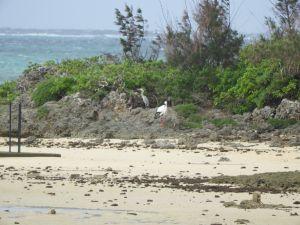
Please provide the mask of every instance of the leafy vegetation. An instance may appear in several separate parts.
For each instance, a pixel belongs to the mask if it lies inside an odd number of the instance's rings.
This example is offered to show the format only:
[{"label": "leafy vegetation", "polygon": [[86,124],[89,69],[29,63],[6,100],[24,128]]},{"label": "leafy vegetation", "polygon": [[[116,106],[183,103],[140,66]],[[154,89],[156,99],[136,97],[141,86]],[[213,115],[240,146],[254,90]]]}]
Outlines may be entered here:
[{"label": "leafy vegetation", "polygon": [[221,119],[215,119],[210,122],[215,125],[217,127],[222,128],[222,127],[230,125],[235,126],[237,125],[237,122],[235,120],[228,118],[221,118],[223,119],[219,118]]},{"label": "leafy vegetation", "polygon": [[192,104],[180,104],[175,107],[175,111],[181,116],[184,118],[183,125],[186,128],[201,128],[204,120],[204,118],[198,114],[198,108],[196,105]]},{"label": "leafy vegetation", "polygon": [[192,104],[180,104],[182,105],[177,105],[175,108],[175,110],[178,114],[179,115],[185,118],[187,118],[198,112],[198,107],[196,105]]},{"label": "leafy vegetation", "polygon": [[59,100],[66,95],[71,93],[73,86],[75,83],[75,81],[73,77],[50,77],[50,78],[38,84],[37,85],[36,89],[33,91],[32,95],[32,99],[38,107],[49,101],[55,101]]},{"label": "leafy vegetation", "polygon": [[268,118],[268,123],[276,129],[283,129],[288,127],[297,123],[297,120],[291,119],[280,119],[270,118],[269,120]]},{"label": "leafy vegetation", "polygon": [[49,112],[49,109],[45,106],[40,106],[37,110],[37,117],[40,119],[42,119],[48,116]]},{"label": "leafy vegetation", "polygon": [[142,9],[138,8],[135,13],[132,6],[125,4],[125,14],[123,15],[119,9],[115,10],[116,19],[115,24],[119,27],[119,31],[122,36],[120,39],[120,43],[122,47],[123,51],[123,55],[125,59],[135,62],[140,62],[144,61],[148,57],[149,61],[150,60],[155,60],[158,58],[159,50],[159,45],[156,45],[156,49],[154,44],[151,49],[152,50],[149,56],[145,53],[143,56],[142,45],[145,40],[145,33],[146,33],[145,29],[147,22],[143,16]]},{"label": "leafy vegetation", "polygon": [[13,101],[18,95],[18,93],[16,89],[16,82],[14,81],[7,81],[0,85],[0,104],[8,104],[8,103]]}]

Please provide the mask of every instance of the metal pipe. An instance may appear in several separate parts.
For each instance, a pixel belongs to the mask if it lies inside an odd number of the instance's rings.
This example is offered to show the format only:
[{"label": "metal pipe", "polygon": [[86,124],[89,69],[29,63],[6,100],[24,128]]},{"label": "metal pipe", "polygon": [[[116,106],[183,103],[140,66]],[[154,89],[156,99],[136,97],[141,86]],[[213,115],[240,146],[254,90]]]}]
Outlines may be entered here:
[{"label": "metal pipe", "polygon": [[10,101],[9,108],[9,152],[11,152],[11,135],[12,121],[12,104]]},{"label": "metal pipe", "polygon": [[21,153],[21,125],[22,127],[21,120],[21,116],[22,112],[21,107],[21,101],[19,104],[19,108],[18,112],[19,110],[18,119],[18,153]]}]

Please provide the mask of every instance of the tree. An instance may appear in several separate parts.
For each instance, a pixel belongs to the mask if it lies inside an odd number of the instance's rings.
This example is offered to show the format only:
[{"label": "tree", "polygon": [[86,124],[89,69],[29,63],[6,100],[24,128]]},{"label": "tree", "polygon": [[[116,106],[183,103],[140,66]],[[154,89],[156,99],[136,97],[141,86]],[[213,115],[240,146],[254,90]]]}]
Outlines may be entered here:
[{"label": "tree", "polygon": [[285,35],[289,36],[295,34],[297,31],[297,20],[299,20],[299,9],[300,7],[299,0],[277,0],[276,3],[273,3],[273,10],[275,14],[276,21],[270,17],[266,18],[266,23],[268,26],[271,32],[274,37],[281,37]]},{"label": "tree", "polygon": [[243,36],[239,35],[237,31],[233,30],[230,26],[229,2],[225,0],[221,4],[216,0],[199,0],[195,6],[192,19],[196,26],[194,30],[193,28],[190,15],[185,10],[181,22],[177,22],[177,27],[168,24],[162,36],[165,47],[166,59],[172,64],[186,66],[198,66],[203,67],[207,66],[211,67],[222,66],[226,67],[235,63],[241,46],[243,42]]},{"label": "tree", "polygon": [[145,34],[145,25],[147,21],[143,18],[142,11],[139,7],[134,15],[133,7],[131,7],[126,4],[125,7],[125,15],[122,14],[119,9],[115,9],[116,19],[115,24],[119,26],[119,31],[123,37],[120,38],[120,42],[122,46],[125,59],[131,60],[137,62],[143,61],[144,57],[142,55],[141,49]]}]

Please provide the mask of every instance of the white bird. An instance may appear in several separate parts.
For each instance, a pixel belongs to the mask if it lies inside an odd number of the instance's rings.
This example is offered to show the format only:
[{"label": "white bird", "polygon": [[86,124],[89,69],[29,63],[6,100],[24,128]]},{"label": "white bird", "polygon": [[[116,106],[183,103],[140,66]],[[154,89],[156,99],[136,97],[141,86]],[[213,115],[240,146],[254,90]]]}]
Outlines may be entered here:
[{"label": "white bird", "polygon": [[147,107],[148,109],[149,105],[149,98],[148,100],[147,96],[144,95],[144,89],[140,88],[139,90],[141,91],[141,96],[143,101],[145,105],[145,107]]},{"label": "white bird", "polygon": [[168,106],[167,105],[167,101],[165,101],[163,105],[157,108],[154,118],[157,119],[157,118],[161,118],[160,121],[162,127],[163,125],[163,117],[167,114],[167,110]]}]

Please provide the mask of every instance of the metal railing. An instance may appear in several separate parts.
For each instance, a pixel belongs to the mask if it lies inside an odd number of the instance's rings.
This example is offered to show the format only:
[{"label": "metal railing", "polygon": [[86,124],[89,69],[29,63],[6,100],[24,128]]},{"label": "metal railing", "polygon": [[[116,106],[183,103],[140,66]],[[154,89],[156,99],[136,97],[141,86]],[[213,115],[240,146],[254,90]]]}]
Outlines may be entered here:
[{"label": "metal railing", "polygon": [[[21,145],[22,127],[22,107],[21,102],[19,102],[18,107],[18,133],[17,131],[18,139],[18,153],[21,153]],[[12,150],[12,103],[10,103],[9,106],[9,122],[8,120],[9,126],[9,144],[9,152],[13,151]]]}]

